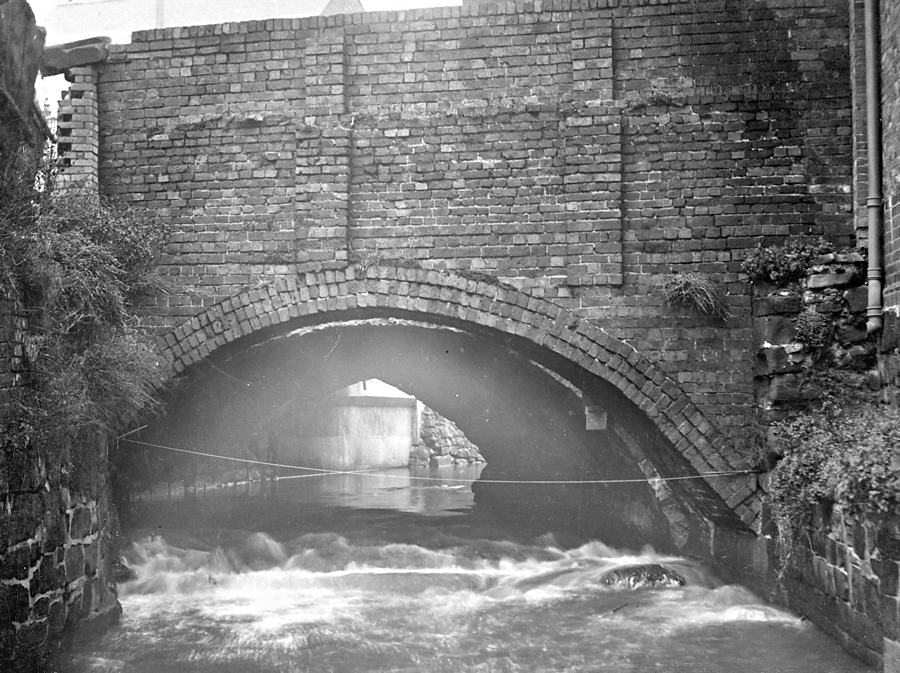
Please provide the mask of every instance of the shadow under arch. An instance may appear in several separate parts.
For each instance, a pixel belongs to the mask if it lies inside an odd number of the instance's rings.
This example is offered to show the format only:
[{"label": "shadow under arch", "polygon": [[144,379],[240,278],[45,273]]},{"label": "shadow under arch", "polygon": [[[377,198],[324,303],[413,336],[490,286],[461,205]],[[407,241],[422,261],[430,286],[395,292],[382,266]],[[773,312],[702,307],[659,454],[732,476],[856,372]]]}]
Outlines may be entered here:
[{"label": "shadow under arch", "polygon": [[[740,469],[716,450],[723,438],[670,377],[627,344],[610,336],[607,332],[554,303],[486,279],[418,268],[377,266],[359,272],[353,268],[304,274],[295,279],[280,279],[267,286],[248,290],[208,309],[162,337],[162,350],[175,372],[184,372],[199,362],[215,363],[235,352],[251,348],[303,326],[376,317],[410,319],[462,330],[504,342],[531,360],[574,382],[600,381],[614,389],[640,411],[672,448],[678,459],[660,467],[662,477]],[[756,481],[752,475],[712,479],[704,483],[706,507],[715,518],[739,527],[756,519],[759,505],[749,481]]]}]

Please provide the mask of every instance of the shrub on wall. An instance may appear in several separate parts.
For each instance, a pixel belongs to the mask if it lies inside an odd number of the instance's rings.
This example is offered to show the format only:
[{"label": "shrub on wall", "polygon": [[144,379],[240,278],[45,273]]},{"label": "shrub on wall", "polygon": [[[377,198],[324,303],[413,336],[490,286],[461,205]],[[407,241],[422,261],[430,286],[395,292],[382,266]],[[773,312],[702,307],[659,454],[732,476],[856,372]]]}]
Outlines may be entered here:
[{"label": "shrub on wall", "polygon": [[[154,283],[154,263],[167,235],[167,225],[143,218],[88,194],[55,194],[49,185],[42,190],[18,180],[0,186],[0,281],[30,318],[25,350],[27,366],[25,385],[19,390],[3,421],[7,434],[28,435],[31,442],[39,432],[52,437],[73,436],[85,430],[109,430],[127,414],[154,409],[158,403],[157,391],[163,382],[153,340],[131,308],[134,296]],[[22,441],[10,440],[16,447]]]},{"label": "shrub on wall", "polygon": [[817,257],[833,251],[834,247],[822,238],[815,242],[791,241],[782,246],[764,246],[760,243],[742,263],[742,270],[754,282],[767,282],[782,286],[802,279]]},{"label": "shrub on wall", "polygon": [[809,527],[811,506],[821,502],[837,505],[850,515],[874,522],[898,509],[900,497],[900,408],[880,403],[866,393],[860,383],[846,374],[822,374],[818,382],[823,392],[819,404],[774,427],[784,456],[778,466],[769,499],[779,534],[779,547],[783,572],[789,563],[794,544],[802,543],[804,531]]},{"label": "shrub on wall", "polygon": [[683,307],[704,315],[712,316],[725,321],[731,316],[731,312],[719,287],[708,276],[687,272],[679,272],[670,277],[662,287],[666,302],[671,307]]}]

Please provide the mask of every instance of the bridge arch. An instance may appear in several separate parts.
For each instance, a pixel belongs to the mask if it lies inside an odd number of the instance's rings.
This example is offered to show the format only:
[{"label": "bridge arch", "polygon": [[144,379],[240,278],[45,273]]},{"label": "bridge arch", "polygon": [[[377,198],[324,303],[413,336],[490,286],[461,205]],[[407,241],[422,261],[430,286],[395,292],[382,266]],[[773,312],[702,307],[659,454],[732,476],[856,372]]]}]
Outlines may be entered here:
[{"label": "bridge arch", "polygon": [[[375,265],[364,269],[353,267],[300,274],[295,278],[279,278],[268,284],[246,290],[207,309],[161,337],[161,351],[175,373],[180,373],[240,340],[252,339],[300,324],[309,324],[374,315],[419,315],[446,325],[497,332],[606,381],[640,409],[697,474],[740,469],[746,466],[729,463],[727,453],[716,450],[724,438],[672,378],[628,344],[559,305],[490,279],[415,267]],[[709,487],[748,525],[759,515],[754,476],[708,480]]]}]

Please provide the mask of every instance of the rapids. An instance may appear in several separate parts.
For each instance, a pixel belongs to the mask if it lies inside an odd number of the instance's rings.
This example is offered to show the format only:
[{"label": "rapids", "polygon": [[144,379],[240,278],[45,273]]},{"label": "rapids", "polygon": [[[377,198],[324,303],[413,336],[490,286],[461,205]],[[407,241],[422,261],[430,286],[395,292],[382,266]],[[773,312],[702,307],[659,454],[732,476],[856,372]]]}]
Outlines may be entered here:
[{"label": "rapids", "polygon": [[[867,670],[806,621],[765,603],[741,587],[724,584],[694,560],[654,552],[613,549],[596,540],[576,541],[528,530],[518,530],[454,508],[452,499],[436,510],[359,507],[311,503],[299,483],[292,490],[279,484],[278,499],[223,493],[201,500],[144,505],[136,517],[125,559],[136,578],[120,585],[122,623],[99,638],[70,644],[53,663],[56,673],[261,673],[389,671],[404,672],[580,672],[855,673]],[[684,585],[637,588],[618,580],[624,567],[654,563],[684,579]],[[396,496],[396,483],[380,486]]]}]

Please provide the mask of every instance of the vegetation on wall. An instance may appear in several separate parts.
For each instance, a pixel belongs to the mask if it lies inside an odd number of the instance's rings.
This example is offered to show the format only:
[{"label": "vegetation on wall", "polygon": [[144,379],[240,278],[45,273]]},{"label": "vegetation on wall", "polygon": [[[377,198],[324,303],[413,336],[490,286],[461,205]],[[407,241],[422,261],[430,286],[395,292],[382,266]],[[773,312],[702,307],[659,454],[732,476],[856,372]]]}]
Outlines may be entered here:
[{"label": "vegetation on wall", "polygon": [[667,304],[671,307],[680,307],[695,311],[700,314],[712,316],[725,321],[731,316],[731,312],[720,288],[706,275],[688,272],[680,272],[672,275],[665,283],[663,287],[663,293]]},{"label": "vegetation on wall", "polygon": [[806,309],[798,315],[794,323],[795,331],[795,339],[812,350],[821,350],[828,346],[831,341],[834,323],[831,318],[813,309]]},{"label": "vegetation on wall", "polygon": [[817,257],[834,251],[834,246],[822,238],[814,242],[790,241],[784,245],[764,246],[760,243],[742,263],[742,271],[747,274],[752,282],[764,282],[782,286],[798,281],[806,276],[807,271]]},{"label": "vegetation on wall", "polygon": [[[859,266],[865,258],[856,251],[837,248],[823,239],[814,242],[792,241],[780,246],[758,246],[743,263],[742,269],[754,283],[785,288],[766,297],[770,311],[774,299],[796,298],[795,310],[775,312],[777,318],[792,317],[791,344],[776,344],[781,350],[791,345],[794,358],[786,362],[787,370],[775,372],[773,379],[784,378],[783,387],[801,389],[808,394],[778,398],[780,414],[790,414],[773,425],[776,446],[769,448],[779,460],[767,498],[778,530],[778,545],[782,574],[789,568],[793,551],[806,544],[815,505],[838,506],[846,515],[874,523],[898,510],[900,482],[900,408],[880,402],[880,394],[869,386],[873,379],[865,372],[871,365],[864,331],[859,337],[859,309],[850,309],[848,295],[861,281]],[[837,357],[857,348],[859,357]]]},{"label": "vegetation on wall", "polygon": [[810,525],[811,506],[822,503],[837,505],[848,515],[873,522],[896,511],[900,500],[900,407],[880,403],[874,394],[866,390],[860,377],[830,372],[818,375],[816,383],[822,391],[821,400],[807,410],[775,426],[775,432],[783,452],[770,493],[770,502],[779,532],[779,546],[783,569],[787,566],[793,549]]},{"label": "vegetation on wall", "polygon": [[22,178],[0,185],[0,282],[3,291],[29,319],[25,344],[25,379],[4,414],[4,449],[14,451],[33,444],[46,444],[87,431],[110,430],[130,414],[156,409],[163,379],[152,337],[143,328],[132,306],[136,296],[156,283],[154,267],[168,228],[156,220],[139,217],[90,194],[54,193],[51,172],[42,172],[36,186]]}]

